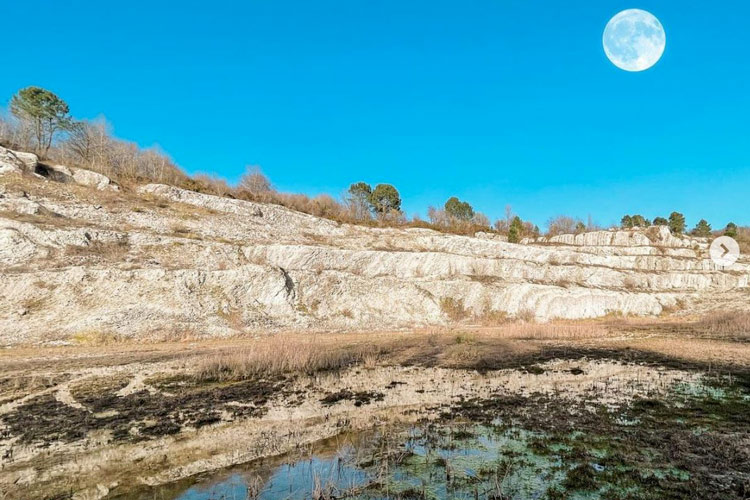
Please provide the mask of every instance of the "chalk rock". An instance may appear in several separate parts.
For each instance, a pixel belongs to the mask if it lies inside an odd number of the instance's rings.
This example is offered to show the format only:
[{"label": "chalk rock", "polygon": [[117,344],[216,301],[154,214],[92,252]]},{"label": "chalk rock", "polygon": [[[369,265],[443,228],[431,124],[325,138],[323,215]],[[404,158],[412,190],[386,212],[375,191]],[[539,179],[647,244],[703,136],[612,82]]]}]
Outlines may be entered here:
[{"label": "chalk rock", "polygon": [[76,168],[71,168],[73,180],[78,184],[95,188],[99,190],[119,190],[118,186],[112,183],[109,177],[99,173],[84,169]]},{"label": "chalk rock", "polygon": [[26,163],[22,159],[18,157],[17,153],[11,150],[1,147],[0,148],[0,175],[9,174],[13,173],[18,174],[22,173],[26,167]]}]

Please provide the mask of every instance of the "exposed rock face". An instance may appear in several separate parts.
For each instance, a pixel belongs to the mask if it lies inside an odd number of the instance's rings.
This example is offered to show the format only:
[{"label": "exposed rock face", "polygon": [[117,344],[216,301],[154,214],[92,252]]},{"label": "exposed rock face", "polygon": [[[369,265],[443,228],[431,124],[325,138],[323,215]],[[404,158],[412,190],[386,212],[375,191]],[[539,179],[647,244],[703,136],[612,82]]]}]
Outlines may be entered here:
[{"label": "exposed rock face", "polygon": [[[163,185],[144,185],[135,192],[102,194],[95,189],[74,192],[65,184],[25,176],[24,193],[0,190],[0,344],[65,339],[92,331],[130,336],[169,335],[229,335],[237,332],[288,329],[384,329],[446,323],[453,317],[479,318],[499,314],[533,316],[540,320],[555,318],[592,318],[609,314],[654,315],[688,304],[693,312],[704,306],[750,307],[747,260],[742,260],[728,270],[719,269],[708,259],[705,240],[676,238],[658,227],[648,231],[607,231],[565,236],[514,245],[488,235],[470,237],[444,234],[425,229],[385,229],[341,224],[276,206],[210,196]],[[445,299],[452,299],[460,310],[448,311]]]},{"label": "exposed rock face", "polygon": [[119,190],[119,186],[115,184],[105,175],[85,169],[75,168],[54,164],[40,163],[38,157],[31,153],[19,152],[0,147],[0,174],[18,173],[42,174],[52,180],[65,183],[72,183],[95,188],[99,190]]},{"label": "exposed rock face", "polygon": [[12,173],[20,174],[26,169],[31,167],[31,172],[36,165],[37,161],[37,156],[29,153],[21,153],[4,148],[0,146],[0,175]]},{"label": "exposed rock face", "polygon": [[676,248],[707,249],[708,245],[708,240],[704,238],[680,237],[673,236],[667,226],[653,226],[643,231],[639,230],[627,231],[599,231],[576,234],[567,234],[554,236],[549,238],[541,237],[534,240],[526,239],[521,243],[547,243],[594,247],[607,246],[629,247],[634,246],[650,246]]},{"label": "exposed rock face", "polygon": [[73,180],[77,183],[84,186],[93,187],[99,190],[109,189],[116,190],[120,189],[116,185],[112,184],[110,179],[105,175],[95,172],[83,169],[72,169],[73,173],[72,174]]},{"label": "exposed rock face", "polygon": [[24,164],[26,171],[33,172],[38,164],[39,159],[38,156],[32,153],[25,152],[13,151],[12,153]]}]

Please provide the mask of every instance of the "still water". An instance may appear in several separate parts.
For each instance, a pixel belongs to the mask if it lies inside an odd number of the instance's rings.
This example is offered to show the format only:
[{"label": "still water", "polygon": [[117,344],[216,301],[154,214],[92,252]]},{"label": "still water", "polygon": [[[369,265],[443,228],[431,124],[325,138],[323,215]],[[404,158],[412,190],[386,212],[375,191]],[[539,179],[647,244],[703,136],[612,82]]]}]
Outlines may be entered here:
[{"label": "still water", "polygon": [[[468,499],[487,498],[532,499],[547,498],[549,493],[564,484],[568,467],[564,466],[561,456],[553,452],[538,453],[534,451],[535,444],[543,436],[525,431],[489,426],[467,425],[459,427],[420,426],[396,431],[392,429],[349,437],[336,443],[329,442],[310,450],[308,456],[288,457],[279,462],[269,462],[242,469],[235,469],[201,481],[167,497],[155,496],[172,500],[290,500],[347,498],[356,499],[416,498],[431,499]],[[603,498],[597,493],[568,494],[565,498]],[[551,443],[551,449],[564,452],[568,445]],[[596,472],[601,465],[592,463],[586,465]]]}]

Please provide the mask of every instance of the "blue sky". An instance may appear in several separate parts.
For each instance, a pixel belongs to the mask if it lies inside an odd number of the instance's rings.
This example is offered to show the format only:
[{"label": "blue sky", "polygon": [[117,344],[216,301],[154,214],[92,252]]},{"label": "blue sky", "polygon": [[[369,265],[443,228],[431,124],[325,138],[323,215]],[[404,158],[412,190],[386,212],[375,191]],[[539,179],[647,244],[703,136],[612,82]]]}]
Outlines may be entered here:
[{"label": "blue sky", "polygon": [[[235,181],[247,165],[260,165],[280,190],[340,195],[353,181],[390,182],[400,190],[409,216],[458,195],[492,218],[502,216],[506,205],[542,226],[552,215],[567,214],[609,225],[626,213],[667,216],[674,209],[685,213],[691,226],[702,216],[718,228],[730,220],[750,225],[750,29],[750,3],[745,0],[714,2],[655,0],[623,1],[605,0],[421,1],[390,0],[193,2],[2,1],[4,50],[0,97],[5,102],[21,87],[38,84],[67,99],[75,116],[89,119],[103,114],[114,126],[116,135],[146,146],[158,144],[189,172],[213,172]],[[611,16],[626,8],[644,8],[658,17],[667,32],[667,49],[659,63],[643,73],[627,73],[609,63],[600,44],[604,27]]]}]

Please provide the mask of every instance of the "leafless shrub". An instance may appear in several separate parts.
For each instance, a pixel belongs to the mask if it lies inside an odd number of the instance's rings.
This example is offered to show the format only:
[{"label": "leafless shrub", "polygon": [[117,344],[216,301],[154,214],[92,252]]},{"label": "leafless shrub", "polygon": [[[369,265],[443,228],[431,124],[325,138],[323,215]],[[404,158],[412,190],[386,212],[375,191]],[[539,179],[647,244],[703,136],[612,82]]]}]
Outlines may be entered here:
[{"label": "leafless shrub", "polygon": [[685,300],[681,299],[676,299],[673,304],[667,304],[662,306],[662,315],[668,315],[685,309],[686,304]]},{"label": "leafless shrub", "polygon": [[564,234],[574,234],[577,232],[576,228],[583,222],[579,219],[563,215],[561,215],[548,220],[548,230],[547,235],[552,236]]},{"label": "leafless shrub", "polygon": [[505,324],[511,321],[508,315],[505,311],[496,310],[486,307],[482,313],[474,317],[475,321],[485,326],[496,326]]},{"label": "leafless shrub", "polygon": [[0,144],[4,145],[13,149],[33,150],[33,131],[28,123],[19,122],[13,115],[2,113],[0,116]]},{"label": "leafless shrub", "polygon": [[214,175],[197,173],[192,178],[199,183],[203,184],[212,194],[225,197],[232,197],[235,189],[228,184],[223,178]]},{"label": "leafless shrub", "polygon": [[428,207],[428,216],[430,220],[428,227],[442,231],[456,234],[473,235],[479,231],[486,231],[490,230],[490,225],[489,221],[485,215],[480,213],[475,213],[471,220],[465,220],[454,217],[450,215],[444,210],[433,207]]},{"label": "leafless shrub", "polygon": [[71,256],[88,257],[94,256],[109,260],[120,260],[124,255],[128,253],[131,247],[127,238],[121,238],[113,241],[104,241],[96,240],[92,241],[87,245],[67,245],[65,248],[65,255]]},{"label": "leafless shrub", "polygon": [[746,226],[744,227],[740,227],[738,228],[736,240],[738,241],[742,255],[750,255],[750,227]]},{"label": "leafless shrub", "polygon": [[266,202],[270,201],[275,193],[268,177],[263,174],[259,167],[255,166],[251,166],[246,169],[245,173],[241,178],[238,186],[238,190],[245,193],[251,198],[256,201]]},{"label": "leafless shrub", "polygon": [[226,322],[229,327],[236,331],[242,331],[245,327],[245,322],[242,314],[242,310],[237,308],[225,307],[219,307],[216,312],[217,316],[221,317]]},{"label": "leafless shrub", "polygon": [[660,240],[660,236],[659,227],[655,226],[650,226],[645,232],[646,235],[649,240],[652,244],[654,243],[658,243]]},{"label": "leafless shrub", "polygon": [[555,285],[562,288],[569,288],[573,283],[570,279],[561,277],[555,280]]},{"label": "leafless shrub", "polygon": [[455,299],[451,297],[444,297],[440,299],[440,307],[442,312],[452,321],[459,321],[463,319],[468,315],[462,299]]},{"label": "leafless shrub", "polygon": [[192,232],[190,228],[182,224],[178,223],[174,223],[170,225],[170,229],[175,236],[184,238],[195,239],[202,239],[202,237],[196,233]]},{"label": "leafless shrub", "polygon": [[59,142],[49,153],[50,159],[73,166],[89,169],[106,175],[118,182],[152,182],[168,184],[191,189],[196,188],[200,183],[190,178],[162,151],[156,146],[144,150],[133,143],[115,138],[112,134],[112,128],[104,118],[91,121],[76,122],[64,140]]},{"label": "leafless shrub", "polygon": [[536,319],[536,315],[532,308],[522,308],[516,313],[515,317],[516,319],[527,323],[533,323]]},{"label": "leafless shrub", "polygon": [[351,319],[355,316],[351,310],[352,309],[345,308],[340,311],[340,315],[346,318]]}]

